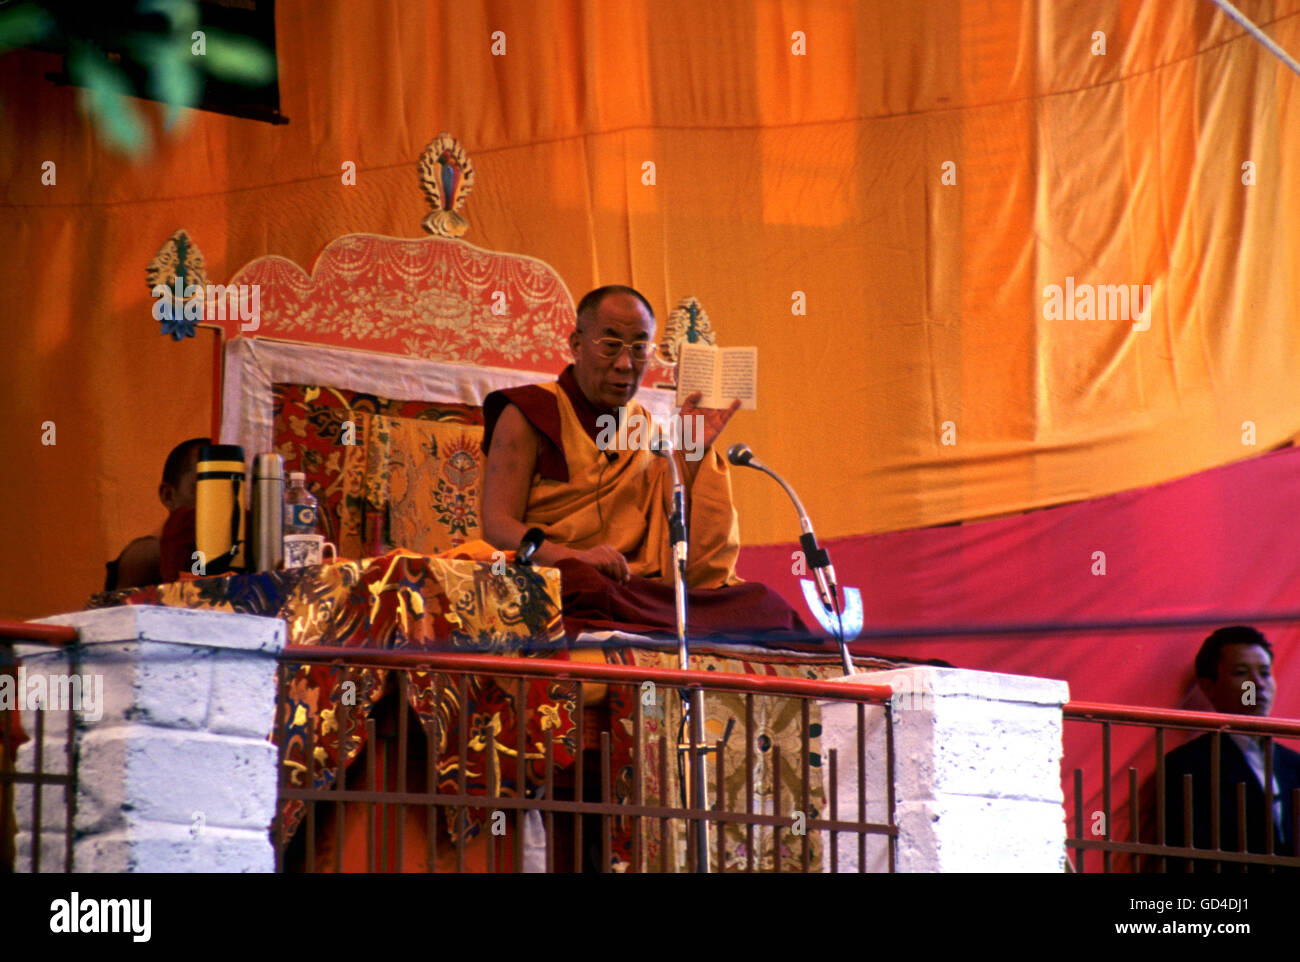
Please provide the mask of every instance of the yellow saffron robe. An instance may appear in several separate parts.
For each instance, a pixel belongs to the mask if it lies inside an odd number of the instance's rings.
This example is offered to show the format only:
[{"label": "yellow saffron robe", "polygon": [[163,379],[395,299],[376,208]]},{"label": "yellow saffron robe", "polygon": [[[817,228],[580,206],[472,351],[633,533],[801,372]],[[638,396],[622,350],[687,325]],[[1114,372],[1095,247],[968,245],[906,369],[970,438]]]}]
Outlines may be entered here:
[{"label": "yellow saffron robe", "polygon": [[[523,522],[544,529],[547,540],[580,550],[607,544],[626,555],[632,574],[672,583],[672,555],[668,524],[671,507],[671,475],[663,458],[648,451],[648,439],[629,449],[618,449],[612,461],[585,430],[567,394],[558,382],[536,385],[555,395],[559,410],[562,450],[570,474],[567,483],[534,474]],[[740,544],[738,518],[732,500],[729,464],[711,447],[705,450],[695,478],[686,492],[689,539],[687,585],[692,588],[715,588],[742,583],[734,570]],[[650,412],[633,398],[624,409],[629,424],[636,425],[635,414],[650,424]]]}]

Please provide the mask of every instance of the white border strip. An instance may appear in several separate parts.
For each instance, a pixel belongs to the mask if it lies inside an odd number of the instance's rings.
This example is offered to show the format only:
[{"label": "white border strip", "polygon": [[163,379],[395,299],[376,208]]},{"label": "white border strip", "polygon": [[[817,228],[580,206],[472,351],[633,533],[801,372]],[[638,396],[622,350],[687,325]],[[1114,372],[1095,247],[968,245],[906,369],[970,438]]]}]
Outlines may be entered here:
[{"label": "white border strip", "polygon": [[[392,400],[481,405],[488,392],[504,388],[553,381],[556,374],[428,360],[370,351],[256,338],[236,338],[226,343],[220,443],[241,445],[250,468],[256,454],[274,451],[273,383],[320,385],[373,394]],[[674,392],[643,387],[636,397],[658,419],[667,423],[676,409]]]}]

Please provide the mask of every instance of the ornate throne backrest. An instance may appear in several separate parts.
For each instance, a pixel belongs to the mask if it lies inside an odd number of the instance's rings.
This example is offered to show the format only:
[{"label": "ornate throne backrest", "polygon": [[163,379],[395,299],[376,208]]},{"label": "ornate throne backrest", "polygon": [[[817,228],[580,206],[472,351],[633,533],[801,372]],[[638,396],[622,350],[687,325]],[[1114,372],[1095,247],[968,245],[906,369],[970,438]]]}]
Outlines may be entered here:
[{"label": "ornate throne backrest", "polygon": [[[569,362],[568,335],[575,322],[574,302],[565,284],[549,265],[532,257],[483,250],[455,237],[396,238],[351,233],[329,242],[309,273],[284,257],[264,256],[245,265],[228,284],[250,308],[241,316],[228,309],[217,319],[232,339],[225,345],[221,441],[243,446],[250,465],[257,452],[278,451],[287,471],[302,470],[322,506],[323,528],[344,557],[365,557],[395,545],[430,554],[478,537],[483,398],[494,389],[551,380]],[[421,177],[432,206],[425,229],[463,232],[465,223],[457,212],[473,183],[473,170],[455,142],[444,134],[428,147],[420,161]],[[644,388],[637,397],[658,416],[668,418],[673,410],[672,392]],[[646,374],[646,385],[671,380],[673,369],[657,361]]]}]

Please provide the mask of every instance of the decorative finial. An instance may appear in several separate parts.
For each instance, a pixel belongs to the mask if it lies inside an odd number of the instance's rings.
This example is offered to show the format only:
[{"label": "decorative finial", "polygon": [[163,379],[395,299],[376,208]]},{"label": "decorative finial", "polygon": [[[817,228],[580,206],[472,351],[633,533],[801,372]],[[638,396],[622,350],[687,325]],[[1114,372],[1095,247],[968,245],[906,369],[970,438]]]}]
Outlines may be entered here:
[{"label": "decorative finial", "polygon": [[456,212],[462,207],[474,184],[475,173],[470,161],[457,139],[444,131],[425,148],[417,165],[421,183],[432,210],[422,221],[423,230],[431,234],[447,237],[459,237],[468,231],[468,222]]},{"label": "decorative finial", "polygon": [[703,343],[716,345],[716,336],[708,317],[697,299],[691,295],[680,300],[677,305],[669,315],[659,348],[659,354],[664,363],[673,365],[678,362],[680,343]]},{"label": "decorative finial", "polygon": [[[208,280],[206,275],[203,255],[186,230],[181,229],[174,232],[158,251],[146,269],[146,278],[151,294],[159,287],[166,288],[167,294],[156,294],[153,315],[161,323],[163,336],[171,335],[175,341],[195,336],[195,322],[203,319],[203,308]],[[191,301],[200,305],[197,309],[185,310]]]}]

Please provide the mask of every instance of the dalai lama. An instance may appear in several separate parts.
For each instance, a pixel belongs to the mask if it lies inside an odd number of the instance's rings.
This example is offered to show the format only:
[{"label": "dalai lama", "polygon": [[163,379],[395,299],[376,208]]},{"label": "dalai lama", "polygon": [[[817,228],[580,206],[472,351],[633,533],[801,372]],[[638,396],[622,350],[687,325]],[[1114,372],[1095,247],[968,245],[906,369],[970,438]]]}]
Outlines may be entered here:
[{"label": "dalai lama", "polygon": [[[618,629],[643,632],[676,630],[668,518],[672,481],[665,459],[651,452],[648,443],[610,444],[610,424],[650,420],[649,412],[633,398],[655,349],[655,317],[647,299],[630,287],[611,285],[589,292],[578,305],[577,325],[568,338],[574,361],[554,382],[493,392],[484,400],[486,466],[483,495],[483,530],[486,540],[502,550],[517,548],[530,527],[540,528],[545,536],[533,560],[562,570],[564,619],[568,631]],[[680,413],[682,422],[697,426],[696,444],[674,454],[686,489],[689,548],[687,573],[689,634],[749,638],[808,635],[798,615],[778,596],[761,585],[742,583],[735,572],[740,530],[731,497],[729,466],[712,445],[740,403],[723,410],[699,408],[697,393],[686,399]]]}]

